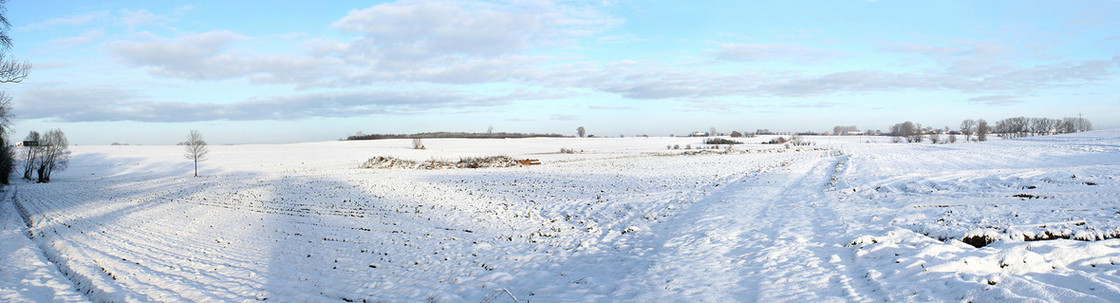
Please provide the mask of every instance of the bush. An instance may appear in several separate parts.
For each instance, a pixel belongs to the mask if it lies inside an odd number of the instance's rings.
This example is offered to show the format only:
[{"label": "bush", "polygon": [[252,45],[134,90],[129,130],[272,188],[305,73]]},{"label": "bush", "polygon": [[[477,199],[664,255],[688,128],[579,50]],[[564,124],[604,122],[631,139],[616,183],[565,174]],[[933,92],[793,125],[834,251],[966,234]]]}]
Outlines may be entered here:
[{"label": "bush", "polygon": [[763,142],[763,144],[783,144],[789,141],[789,140],[784,137],[780,137],[776,138],[769,140],[771,141]]},{"label": "bush", "polygon": [[704,141],[705,144],[712,144],[716,145],[729,144],[743,144],[743,142],[725,139],[723,138],[710,138]]},{"label": "bush", "polygon": [[394,168],[417,169],[445,169],[468,168],[512,167],[521,165],[520,161],[507,156],[469,157],[460,158],[459,161],[455,162],[432,159],[427,161],[421,162],[390,157],[378,156],[380,157],[369,158],[360,168],[383,169]]},{"label": "bush", "polygon": [[418,150],[426,149],[422,141],[422,139],[417,137],[412,139],[412,145],[413,149],[420,149]]},{"label": "bush", "polygon": [[793,136],[789,143],[795,146],[807,146],[814,145],[816,144],[812,142],[804,139],[803,137],[799,136]]},{"label": "bush", "polygon": [[560,153],[567,154],[576,154],[580,152],[576,150],[569,148],[561,148],[560,151]]}]

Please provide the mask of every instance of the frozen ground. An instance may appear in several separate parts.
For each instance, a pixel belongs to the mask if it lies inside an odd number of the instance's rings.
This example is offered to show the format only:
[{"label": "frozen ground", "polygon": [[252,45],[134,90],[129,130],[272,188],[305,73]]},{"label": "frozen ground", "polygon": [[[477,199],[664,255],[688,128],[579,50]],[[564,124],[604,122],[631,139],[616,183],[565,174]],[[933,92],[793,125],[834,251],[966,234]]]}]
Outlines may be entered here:
[{"label": "frozen ground", "polygon": [[[997,300],[1120,301],[1120,236],[1120,131],[1097,131],[1081,134],[954,144],[890,144],[882,137],[811,137],[818,145],[800,150],[760,144],[740,145],[730,154],[668,155],[667,144],[700,146],[698,138],[657,138],[478,140],[424,140],[429,150],[411,150],[409,140],[263,145],[214,146],[197,179],[178,146],[76,146],[70,169],[55,174],[52,184],[16,183],[5,190],[0,215],[0,301],[361,301],[512,302],[511,295],[522,301],[986,301]],[[443,171],[357,169],[370,156],[392,156],[414,160],[445,159],[486,154],[541,159],[543,166]],[[557,154],[561,147],[584,151],[578,154]]]}]

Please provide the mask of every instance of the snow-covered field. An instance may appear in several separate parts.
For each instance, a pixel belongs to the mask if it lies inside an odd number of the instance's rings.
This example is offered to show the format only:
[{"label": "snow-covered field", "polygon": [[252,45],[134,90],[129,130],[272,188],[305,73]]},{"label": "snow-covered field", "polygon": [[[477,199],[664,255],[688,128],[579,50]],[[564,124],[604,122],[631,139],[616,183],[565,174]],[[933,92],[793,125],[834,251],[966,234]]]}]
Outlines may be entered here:
[{"label": "snow-covered field", "polygon": [[[1120,301],[1120,238],[1120,173],[1120,131],[1096,131],[1078,134],[955,144],[892,144],[884,137],[811,137],[816,146],[800,149],[758,144],[739,145],[729,154],[680,155],[684,150],[665,150],[668,144],[702,146],[698,138],[631,138],[483,140],[424,140],[428,150],[411,150],[409,140],[262,145],[213,146],[196,179],[179,146],[75,146],[70,168],[54,175],[50,184],[16,183],[4,190],[0,218],[0,301],[367,301],[505,302],[604,301],[986,301],[1001,300]],[[544,165],[506,168],[439,170],[359,169],[366,158],[392,156],[417,161],[491,155],[539,159]],[[561,147],[584,151],[577,154],[558,154]],[[746,139],[754,144],[770,137]]]}]

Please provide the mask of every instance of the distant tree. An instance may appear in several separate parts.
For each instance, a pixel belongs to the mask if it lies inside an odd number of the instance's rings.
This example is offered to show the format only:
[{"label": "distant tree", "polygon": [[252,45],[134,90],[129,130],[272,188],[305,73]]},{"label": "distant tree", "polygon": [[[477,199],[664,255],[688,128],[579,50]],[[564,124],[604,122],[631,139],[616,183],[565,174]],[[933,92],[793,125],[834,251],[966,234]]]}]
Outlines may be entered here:
[{"label": "distant tree", "polygon": [[412,145],[413,149],[421,150],[426,148],[421,138],[417,137],[412,139]]},{"label": "distant tree", "polygon": [[53,171],[57,171],[65,169],[68,163],[70,156],[70,152],[68,148],[68,141],[64,133],[59,128],[45,132],[42,136],[42,140],[38,143],[42,146],[41,153],[36,162],[38,167],[37,171],[39,183],[45,183],[50,182],[50,178]]},{"label": "distant tree", "polygon": [[714,127],[710,127],[709,137],[710,136],[717,136],[717,129]]},{"label": "distant tree", "polygon": [[34,144],[30,146],[25,145],[27,152],[26,156],[24,159],[24,179],[28,180],[32,180],[36,164],[37,158],[38,158],[42,148],[39,144],[41,141],[41,137],[39,133],[35,131],[31,131],[23,141]]},{"label": "distant tree", "polygon": [[921,125],[908,121],[896,124],[891,127],[891,135],[897,137],[905,138],[908,143],[921,142],[922,136]]},{"label": "distant tree", "polygon": [[190,130],[187,139],[184,143],[185,152],[184,157],[194,162],[194,176],[198,178],[198,162],[206,160],[209,151],[206,143],[203,139],[203,136],[196,130]]},{"label": "distant tree", "polygon": [[991,131],[991,130],[987,122],[983,119],[978,119],[977,124],[976,131],[978,138],[977,140],[982,142],[987,140],[987,136]]},{"label": "distant tree", "polygon": [[493,134],[494,128],[493,126],[489,126],[487,130],[487,135],[492,136]]},{"label": "distant tree", "polygon": [[732,137],[743,137],[743,134],[741,132],[737,131],[732,131],[730,135]]},{"label": "distant tree", "polygon": [[960,130],[962,134],[966,135],[966,142],[970,141],[971,134],[975,131],[977,122],[972,119],[965,119],[960,125]]},{"label": "distant tree", "polygon": [[846,135],[850,132],[858,132],[858,128],[857,127],[853,125],[854,126],[834,126],[833,130],[833,134],[836,135]]},{"label": "distant tree", "polygon": [[583,126],[579,126],[577,129],[577,133],[579,137],[585,137],[586,133],[585,129]]}]

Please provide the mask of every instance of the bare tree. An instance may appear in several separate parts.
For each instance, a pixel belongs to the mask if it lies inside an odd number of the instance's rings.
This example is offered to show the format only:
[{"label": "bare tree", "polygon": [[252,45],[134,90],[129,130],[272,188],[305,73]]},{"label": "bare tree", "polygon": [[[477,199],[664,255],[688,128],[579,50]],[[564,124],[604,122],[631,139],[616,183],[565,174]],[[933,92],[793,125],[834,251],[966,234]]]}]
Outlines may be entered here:
[{"label": "bare tree", "polygon": [[27,150],[27,153],[24,159],[24,179],[28,180],[32,180],[37,159],[40,155],[42,149],[39,143],[40,143],[42,138],[39,133],[32,130],[24,140],[26,144],[24,145]]},{"label": "bare tree", "polygon": [[961,122],[960,129],[962,134],[966,135],[966,142],[971,141],[970,136],[975,130],[977,122],[972,119],[967,119]]},{"label": "bare tree", "polygon": [[714,127],[710,127],[709,137],[710,136],[717,136],[717,129]]},{"label": "bare tree", "polygon": [[420,150],[421,149],[426,149],[421,138],[417,137],[416,137],[412,139],[412,148]]},{"label": "bare tree", "polygon": [[487,130],[487,135],[492,137],[494,129],[494,127],[493,126],[489,126]]},{"label": "bare tree", "polygon": [[9,21],[6,16],[6,8],[4,5],[7,0],[0,0],[0,83],[19,83],[28,77],[32,65],[28,62],[18,62],[6,59],[6,53],[13,45],[12,40],[8,34],[8,30],[11,26]]},{"label": "bare tree", "polygon": [[63,132],[59,129],[54,129],[43,134],[40,142],[41,148],[41,154],[36,161],[38,168],[37,170],[39,183],[45,183],[49,182],[53,171],[62,170],[66,168],[70,156],[70,152],[68,148],[68,141]]},{"label": "bare tree", "polygon": [[577,133],[580,138],[585,137],[586,133],[585,129],[583,126],[579,126],[577,129]]},{"label": "bare tree", "polygon": [[986,141],[987,136],[991,131],[991,130],[986,120],[982,119],[977,119],[977,126],[976,130],[978,138],[977,141]]},{"label": "bare tree", "polygon": [[[6,15],[6,0],[0,0],[0,83],[18,83],[24,80],[29,74],[31,67],[30,62],[18,62],[6,59],[7,53],[12,47],[13,43],[8,31],[11,25]],[[15,166],[15,154],[7,137],[12,115],[11,98],[0,90],[0,184],[8,184],[10,175]]]},{"label": "bare tree", "polygon": [[15,166],[15,156],[10,143],[8,142],[7,133],[11,124],[12,108],[12,98],[2,91],[0,91],[0,184],[9,184],[9,177]]},{"label": "bare tree", "polygon": [[189,134],[185,143],[185,157],[194,162],[194,176],[198,178],[198,162],[206,160],[209,151],[207,145],[202,136],[197,130],[190,130]]},{"label": "bare tree", "polygon": [[922,128],[921,124],[918,124],[908,121],[896,124],[891,127],[891,132],[893,136],[905,138],[908,143],[919,142],[919,144],[922,140]]},{"label": "bare tree", "polygon": [[849,133],[854,132],[858,132],[858,128],[856,126],[852,125],[853,126],[834,126],[833,131],[833,135],[846,135]]}]

